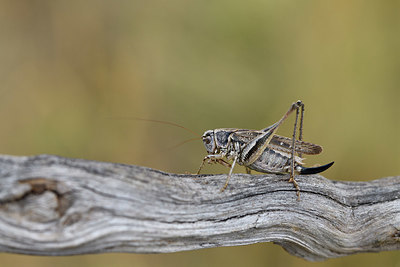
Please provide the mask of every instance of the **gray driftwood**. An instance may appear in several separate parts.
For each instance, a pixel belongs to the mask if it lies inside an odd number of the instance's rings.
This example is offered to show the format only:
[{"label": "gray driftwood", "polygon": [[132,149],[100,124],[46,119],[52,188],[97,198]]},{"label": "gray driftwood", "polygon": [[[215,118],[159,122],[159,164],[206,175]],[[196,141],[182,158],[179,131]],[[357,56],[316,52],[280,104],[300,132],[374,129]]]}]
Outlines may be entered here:
[{"label": "gray driftwood", "polygon": [[222,194],[218,191],[224,183],[226,175],[182,175],[166,173],[144,167],[67,158],[47,155],[20,157],[0,155],[0,251],[5,252],[41,255],[65,255],[112,252],[163,253],[214,247],[243,245],[260,242],[275,242],[292,254],[312,261],[364,252],[374,252],[400,249],[400,176],[386,178],[368,182],[341,182],[328,180],[318,175],[297,177],[301,190],[301,200],[297,201],[296,192],[284,175],[258,175],[234,174],[228,187]]}]

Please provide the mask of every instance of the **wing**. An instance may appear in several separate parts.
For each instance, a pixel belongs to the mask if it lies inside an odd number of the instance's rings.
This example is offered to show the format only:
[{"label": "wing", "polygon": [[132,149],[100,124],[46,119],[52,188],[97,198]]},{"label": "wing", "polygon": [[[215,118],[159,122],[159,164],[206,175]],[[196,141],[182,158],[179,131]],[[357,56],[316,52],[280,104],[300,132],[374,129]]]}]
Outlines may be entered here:
[{"label": "wing", "polygon": [[[287,153],[291,153],[292,138],[290,138],[278,135],[274,135],[268,145],[268,148]],[[250,142],[255,138],[263,133],[263,131],[242,129],[238,129],[232,132],[235,134],[232,136],[235,140],[246,144]],[[322,147],[318,145],[303,141],[296,140],[296,152],[298,153],[312,155],[316,155],[322,153]]]},{"label": "wing", "polygon": [[[291,151],[292,139],[290,138],[277,135],[274,135],[268,146],[269,148],[287,153],[291,153]],[[322,147],[318,145],[298,140],[296,140],[296,152],[299,153],[311,155],[316,155],[321,153],[322,151]]]}]

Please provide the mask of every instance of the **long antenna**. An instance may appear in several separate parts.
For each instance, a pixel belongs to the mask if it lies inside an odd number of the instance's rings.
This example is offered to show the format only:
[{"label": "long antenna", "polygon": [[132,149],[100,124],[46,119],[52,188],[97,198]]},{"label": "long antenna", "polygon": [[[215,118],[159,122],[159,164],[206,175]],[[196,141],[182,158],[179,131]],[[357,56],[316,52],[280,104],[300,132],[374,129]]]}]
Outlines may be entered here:
[{"label": "long antenna", "polygon": [[111,117],[109,118],[118,119],[131,119],[143,121],[154,122],[169,125],[177,127],[185,130],[188,132],[189,132],[197,137],[198,137],[202,136],[189,129],[183,126],[172,122],[159,120],[149,119],[140,118],[136,117]]},{"label": "long antenna", "polygon": [[172,147],[167,148],[167,150],[171,150],[176,149],[176,148],[181,146],[182,145],[192,141],[198,140],[201,138],[199,137],[195,137],[197,138],[192,138],[188,139],[176,144],[177,145],[170,146]]}]

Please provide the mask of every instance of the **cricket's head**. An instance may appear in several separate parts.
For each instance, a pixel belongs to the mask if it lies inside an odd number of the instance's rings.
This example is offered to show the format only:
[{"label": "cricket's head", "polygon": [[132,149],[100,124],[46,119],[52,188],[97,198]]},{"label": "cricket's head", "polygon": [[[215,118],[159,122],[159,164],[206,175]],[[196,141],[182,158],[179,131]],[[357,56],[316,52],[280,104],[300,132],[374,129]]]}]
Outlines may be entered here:
[{"label": "cricket's head", "polygon": [[238,129],[230,128],[219,128],[221,129],[208,130],[203,134],[202,138],[204,145],[206,149],[209,154],[219,154],[222,148],[223,149],[227,149],[229,144],[229,140],[232,133],[236,131]]},{"label": "cricket's head", "polygon": [[214,130],[207,130],[203,135],[202,137],[203,143],[209,155],[210,154],[215,154],[216,152],[216,143],[215,139]]}]

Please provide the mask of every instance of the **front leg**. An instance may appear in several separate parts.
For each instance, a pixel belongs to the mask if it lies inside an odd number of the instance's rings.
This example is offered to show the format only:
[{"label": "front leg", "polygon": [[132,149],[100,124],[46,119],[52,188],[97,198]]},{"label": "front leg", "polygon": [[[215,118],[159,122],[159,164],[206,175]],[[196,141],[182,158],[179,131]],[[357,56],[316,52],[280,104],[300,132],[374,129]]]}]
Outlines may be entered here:
[{"label": "front leg", "polygon": [[225,154],[209,154],[211,155],[207,155],[203,160],[197,172],[197,175],[200,174],[201,169],[203,168],[206,161],[207,161],[208,164],[214,163],[218,163],[226,167],[230,168],[231,166],[231,164],[230,164],[223,159],[225,156]]},{"label": "front leg", "polygon": [[223,159],[217,159],[216,162],[228,168],[231,168],[232,165]]},{"label": "front leg", "polygon": [[228,184],[233,171],[235,165],[237,161],[238,157],[236,154],[234,157],[234,159],[232,164],[230,164],[223,159],[225,156],[225,154],[218,154],[214,155],[208,155],[204,158],[200,167],[197,173],[198,174],[199,174],[204,165],[207,160],[209,164],[210,163],[219,163],[224,166],[230,168],[230,170],[225,183],[223,187],[221,188],[220,192],[223,192],[226,188]]}]

